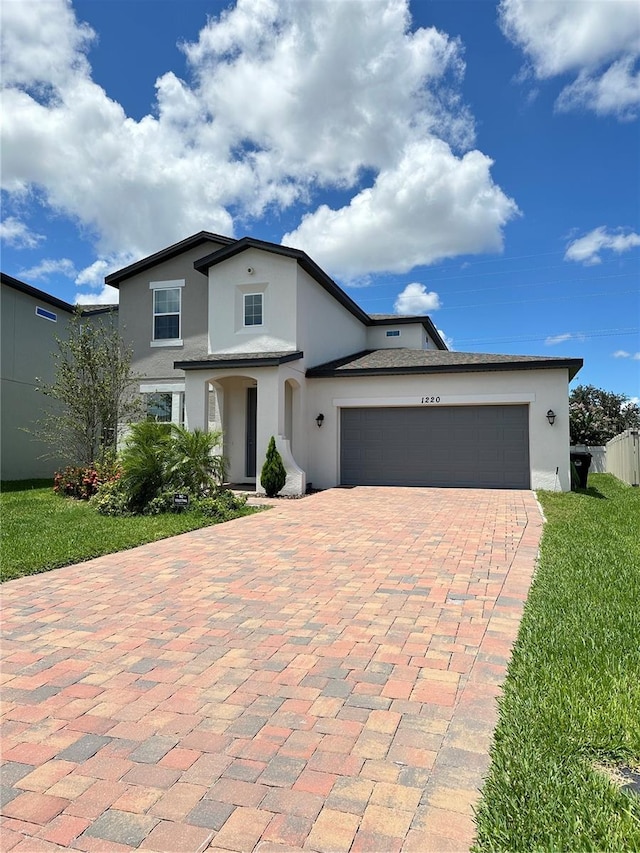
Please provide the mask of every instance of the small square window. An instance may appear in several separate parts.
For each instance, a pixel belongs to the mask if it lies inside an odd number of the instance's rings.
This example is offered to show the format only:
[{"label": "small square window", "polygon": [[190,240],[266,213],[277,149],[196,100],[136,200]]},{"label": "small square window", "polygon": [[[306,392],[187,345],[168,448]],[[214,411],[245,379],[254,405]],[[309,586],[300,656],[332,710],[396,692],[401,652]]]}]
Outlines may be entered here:
[{"label": "small square window", "polygon": [[244,294],[244,326],[259,326],[263,325],[263,294]]},{"label": "small square window", "polygon": [[400,335],[400,330],[387,330],[386,333],[386,337],[399,337]]}]

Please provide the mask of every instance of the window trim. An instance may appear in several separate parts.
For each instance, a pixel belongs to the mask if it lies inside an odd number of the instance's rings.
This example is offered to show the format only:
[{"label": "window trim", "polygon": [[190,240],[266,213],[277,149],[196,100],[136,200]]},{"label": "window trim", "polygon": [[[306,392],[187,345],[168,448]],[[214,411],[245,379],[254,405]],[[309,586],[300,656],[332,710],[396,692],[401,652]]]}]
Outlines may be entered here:
[{"label": "window trim", "polygon": [[[251,329],[264,326],[264,292],[259,291],[243,292],[242,308],[243,329]],[[248,324],[246,321],[247,317],[246,312],[246,303],[247,297],[260,297],[260,309],[261,323],[252,323]]]},{"label": "window trim", "polygon": [[[182,292],[181,288],[185,288],[185,280],[167,280],[165,281],[155,281],[149,282],[149,288],[152,292],[152,323],[150,347],[174,347],[183,346],[182,331]],[[155,307],[155,292],[161,290],[178,290],[179,296],[178,323],[179,334],[177,338],[155,338],[155,322],[156,316],[175,316],[175,311],[168,314],[156,314]]]},{"label": "window trim", "polygon": [[401,335],[401,330],[394,329],[392,330],[386,330],[385,335],[387,338],[396,337],[400,337]]}]

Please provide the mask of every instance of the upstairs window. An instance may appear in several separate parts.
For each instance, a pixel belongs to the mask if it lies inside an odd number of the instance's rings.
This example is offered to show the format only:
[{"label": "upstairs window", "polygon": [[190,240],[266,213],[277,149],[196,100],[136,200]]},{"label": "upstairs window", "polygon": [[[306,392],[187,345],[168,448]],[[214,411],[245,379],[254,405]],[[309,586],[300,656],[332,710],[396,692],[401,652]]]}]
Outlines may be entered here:
[{"label": "upstairs window", "polygon": [[166,282],[151,282],[149,286],[153,293],[153,331],[152,344],[156,342],[165,343],[181,344],[181,290],[184,285],[184,281],[170,281]]},{"label": "upstairs window", "polygon": [[41,307],[37,306],[35,310],[36,315],[42,318],[49,320],[53,322],[57,322],[57,314]]},{"label": "upstairs window", "polygon": [[400,330],[387,330],[386,333],[386,337],[400,337]]},{"label": "upstairs window", "polygon": [[180,337],[180,290],[176,288],[169,289],[154,290],[154,340],[176,339]]},{"label": "upstairs window", "polygon": [[244,326],[259,326],[263,325],[263,293],[253,294],[244,294]]}]

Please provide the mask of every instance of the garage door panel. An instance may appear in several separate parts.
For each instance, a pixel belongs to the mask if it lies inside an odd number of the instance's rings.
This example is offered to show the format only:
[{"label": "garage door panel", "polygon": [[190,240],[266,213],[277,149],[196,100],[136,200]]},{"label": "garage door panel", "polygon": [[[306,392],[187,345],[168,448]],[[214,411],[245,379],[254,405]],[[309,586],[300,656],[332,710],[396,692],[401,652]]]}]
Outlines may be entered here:
[{"label": "garage door panel", "polygon": [[395,485],[503,488],[529,488],[528,406],[443,406],[431,408],[405,407],[343,409],[341,416],[341,482],[345,485]]}]

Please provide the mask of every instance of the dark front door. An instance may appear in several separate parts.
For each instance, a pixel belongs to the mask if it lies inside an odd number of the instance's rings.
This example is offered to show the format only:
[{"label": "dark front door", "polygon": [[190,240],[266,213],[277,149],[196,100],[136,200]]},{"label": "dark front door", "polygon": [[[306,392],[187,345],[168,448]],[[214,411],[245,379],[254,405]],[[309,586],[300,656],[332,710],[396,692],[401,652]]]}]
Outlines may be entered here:
[{"label": "dark front door", "polygon": [[257,387],[249,387],[247,391],[246,418],[246,444],[245,475],[248,477],[256,477],[256,443],[257,421]]}]

